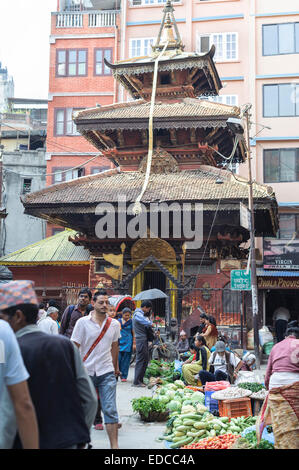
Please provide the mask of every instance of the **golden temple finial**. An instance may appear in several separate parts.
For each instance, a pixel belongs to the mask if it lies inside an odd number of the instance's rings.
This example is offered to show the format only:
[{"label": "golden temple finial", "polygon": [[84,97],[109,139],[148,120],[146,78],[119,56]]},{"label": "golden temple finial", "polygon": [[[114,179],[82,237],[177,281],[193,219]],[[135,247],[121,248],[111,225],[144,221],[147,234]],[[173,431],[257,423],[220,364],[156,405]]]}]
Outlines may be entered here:
[{"label": "golden temple finial", "polygon": [[165,50],[172,50],[176,49],[181,52],[184,48],[177,25],[173,12],[174,12],[174,8],[171,0],[167,0],[166,4],[163,10],[163,14],[164,13],[160,28],[155,45],[152,46],[153,52],[157,52],[162,50],[165,44],[168,42],[167,49]]}]

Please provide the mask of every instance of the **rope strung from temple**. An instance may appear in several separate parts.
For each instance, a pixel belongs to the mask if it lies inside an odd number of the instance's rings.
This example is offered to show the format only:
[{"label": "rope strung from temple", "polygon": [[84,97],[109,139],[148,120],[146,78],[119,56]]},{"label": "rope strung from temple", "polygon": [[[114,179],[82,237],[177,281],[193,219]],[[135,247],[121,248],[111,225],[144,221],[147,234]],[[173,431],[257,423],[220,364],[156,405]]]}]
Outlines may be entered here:
[{"label": "rope strung from temple", "polygon": [[155,60],[154,70],[153,85],[152,91],[150,111],[149,120],[149,146],[148,151],[147,164],[145,178],[142,189],[140,193],[136,199],[132,211],[134,215],[139,215],[142,211],[141,203],[140,202],[146,190],[149,180],[151,168],[153,151],[153,117],[155,101],[156,93],[157,82],[158,72],[158,64],[160,59],[163,55],[167,47],[168,43],[167,41],[165,45],[161,52]]}]

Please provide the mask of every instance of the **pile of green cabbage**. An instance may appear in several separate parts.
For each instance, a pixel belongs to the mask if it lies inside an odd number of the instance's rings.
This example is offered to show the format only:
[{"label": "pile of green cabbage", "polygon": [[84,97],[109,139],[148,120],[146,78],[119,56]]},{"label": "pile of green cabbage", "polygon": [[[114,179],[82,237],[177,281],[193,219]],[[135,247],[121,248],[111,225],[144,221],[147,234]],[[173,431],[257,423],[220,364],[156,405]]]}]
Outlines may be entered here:
[{"label": "pile of green cabbage", "polygon": [[194,391],[185,387],[185,384],[181,380],[177,380],[172,384],[167,384],[162,386],[158,388],[152,398],[159,399],[162,403],[166,404],[168,410],[172,412],[197,412],[204,407],[205,395],[198,391]]}]

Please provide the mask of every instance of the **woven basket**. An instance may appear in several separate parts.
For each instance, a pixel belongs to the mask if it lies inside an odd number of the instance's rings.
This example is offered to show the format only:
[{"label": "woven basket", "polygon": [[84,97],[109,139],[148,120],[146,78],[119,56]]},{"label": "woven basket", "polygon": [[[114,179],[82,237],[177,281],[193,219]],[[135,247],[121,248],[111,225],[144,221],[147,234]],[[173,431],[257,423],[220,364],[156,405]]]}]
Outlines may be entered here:
[{"label": "woven basket", "polygon": [[143,413],[139,411],[140,417],[142,421],[149,422],[153,422],[157,421],[158,422],[162,422],[167,420],[169,416],[169,411],[161,412],[150,412],[148,416],[146,417]]}]

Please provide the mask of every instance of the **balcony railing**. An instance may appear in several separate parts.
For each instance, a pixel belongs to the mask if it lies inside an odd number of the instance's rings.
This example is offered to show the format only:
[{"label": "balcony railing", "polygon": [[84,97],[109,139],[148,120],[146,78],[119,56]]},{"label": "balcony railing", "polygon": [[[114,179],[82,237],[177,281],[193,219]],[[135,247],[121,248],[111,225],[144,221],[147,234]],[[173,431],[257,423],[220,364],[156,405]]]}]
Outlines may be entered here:
[{"label": "balcony railing", "polygon": [[89,27],[105,27],[114,26],[116,25],[116,21],[117,13],[116,11],[102,11],[104,12],[94,13],[89,13]]},{"label": "balcony railing", "polygon": [[109,11],[109,10],[97,12],[81,12],[75,13],[71,12],[67,13],[56,13],[56,28],[81,28],[84,26],[83,21],[84,14],[88,14],[88,27],[112,27],[116,25],[116,19],[119,12],[116,10]]},{"label": "balcony railing", "polygon": [[83,27],[83,15],[80,13],[59,13],[58,15],[57,13],[56,23],[56,27],[59,28]]}]

